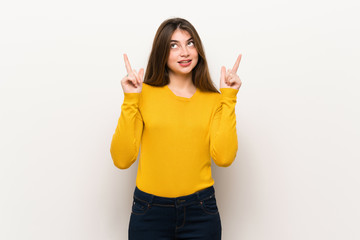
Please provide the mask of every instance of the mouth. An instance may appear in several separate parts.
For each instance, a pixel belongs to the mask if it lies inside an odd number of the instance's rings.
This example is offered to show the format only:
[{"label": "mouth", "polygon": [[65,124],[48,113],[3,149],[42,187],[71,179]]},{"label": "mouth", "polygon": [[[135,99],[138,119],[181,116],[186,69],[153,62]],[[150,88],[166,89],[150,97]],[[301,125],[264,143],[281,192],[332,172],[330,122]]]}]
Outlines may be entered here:
[{"label": "mouth", "polygon": [[193,60],[184,60],[182,61],[177,62],[181,64],[186,64],[191,62]]}]

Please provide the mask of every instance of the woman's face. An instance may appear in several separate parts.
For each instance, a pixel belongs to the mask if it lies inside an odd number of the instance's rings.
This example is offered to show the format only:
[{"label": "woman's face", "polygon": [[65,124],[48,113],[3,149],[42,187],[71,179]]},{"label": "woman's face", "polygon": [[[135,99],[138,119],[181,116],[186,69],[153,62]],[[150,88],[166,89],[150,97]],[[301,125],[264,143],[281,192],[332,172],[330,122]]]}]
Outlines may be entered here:
[{"label": "woman's face", "polygon": [[191,74],[192,69],[197,65],[198,59],[198,53],[194,45],[194,41],[193,41],[191,36],[186,30],[176,29],[172,35],[170,45],[170,51],[167,63],[168,69],[169,67],[170,74],[182,75],[186,75]]}]

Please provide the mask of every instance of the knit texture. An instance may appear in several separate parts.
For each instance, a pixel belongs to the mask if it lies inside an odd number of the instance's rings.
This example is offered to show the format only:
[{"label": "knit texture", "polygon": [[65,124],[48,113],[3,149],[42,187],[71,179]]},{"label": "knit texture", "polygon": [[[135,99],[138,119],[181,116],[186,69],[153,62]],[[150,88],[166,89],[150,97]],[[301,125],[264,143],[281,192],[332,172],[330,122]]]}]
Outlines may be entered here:
[{"label": "knit texture", "polygon": [[192,97],[188,98],[175,95],[168,86],[156,87],[143,83],[142,93],[124,93],[124,100],[121,108],[121,112],[116,129],[111,142],[110,152],[115,166],[121,169],[127,169],[139,158],[136,181],[136,186],[142,191],[162,197],[176,197],[188,195],[213,185],[214,181],[211,171],[211,157],[216,165],[223,167],[230,166],[235,159],[238,148],[235,108],[238,90],[231,88],[220,88],[221,94],[212,92],[203,92],[198,89]]}]

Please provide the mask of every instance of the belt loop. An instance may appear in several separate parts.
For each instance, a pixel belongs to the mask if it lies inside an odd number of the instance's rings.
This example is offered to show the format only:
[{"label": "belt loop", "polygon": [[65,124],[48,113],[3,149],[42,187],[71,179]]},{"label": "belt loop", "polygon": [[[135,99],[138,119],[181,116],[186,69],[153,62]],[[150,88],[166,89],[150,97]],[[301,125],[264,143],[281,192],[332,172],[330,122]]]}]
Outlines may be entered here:
[{"label": "belt loop", "polygon": [[152,205],[154,196],[153,194],[150,194],[149,202],[148,202],[150,206]]},{"label": "belt loop", "polygon": [[200,200],[200,196],[199,191],[196,192],[198,200]]}]

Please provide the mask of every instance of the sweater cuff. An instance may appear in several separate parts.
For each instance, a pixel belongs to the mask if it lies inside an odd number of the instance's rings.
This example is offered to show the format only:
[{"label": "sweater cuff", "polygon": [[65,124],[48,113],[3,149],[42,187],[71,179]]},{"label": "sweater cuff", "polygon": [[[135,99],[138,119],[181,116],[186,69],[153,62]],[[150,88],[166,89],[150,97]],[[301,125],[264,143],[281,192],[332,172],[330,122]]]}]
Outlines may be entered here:
[{"label": "sweater cuff", "polygon": [[124,103],[129,104],[134,104],[138,105],[140,97],[140,93],[124,93]]},{"label": "sweater cuff", "polygon": [[237,94],[239,90],[240,89],[228,88],[220,88],[220,91],[223,97],[225,97],[236,98]]}]

